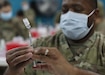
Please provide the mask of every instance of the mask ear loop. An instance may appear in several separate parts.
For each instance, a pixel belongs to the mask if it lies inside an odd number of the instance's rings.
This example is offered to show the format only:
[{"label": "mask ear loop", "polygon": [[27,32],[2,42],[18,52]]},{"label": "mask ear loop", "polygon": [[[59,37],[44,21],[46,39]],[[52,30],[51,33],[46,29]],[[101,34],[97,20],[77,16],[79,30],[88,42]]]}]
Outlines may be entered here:
[{"label": "mask ear loop", "polygon": [[[95,9],[87,16],[90,17],[93,13],[94,15]],[[91,30],[93,28],[94,24],[93,22],[89,29]]]},{"label": "mask ear loop", "polygon": [[95,9],[87,16],[90,17],[93,13],[94,15]]},{"label": "mask ear loop", "polygon": [[92,25],[88,28],[91,30],[93,28],[94,24],[93,22]]}]

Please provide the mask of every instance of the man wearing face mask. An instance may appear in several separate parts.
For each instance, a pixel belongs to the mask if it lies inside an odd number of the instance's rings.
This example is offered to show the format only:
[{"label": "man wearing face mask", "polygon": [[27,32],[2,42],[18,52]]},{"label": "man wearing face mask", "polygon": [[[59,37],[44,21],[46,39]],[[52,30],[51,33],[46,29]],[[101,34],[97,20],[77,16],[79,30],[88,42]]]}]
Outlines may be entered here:
[{"label": "man wearing face mask", "polygon": [[[35,43],[34,41],[34,49],[29,47],[17,48],[7,52],[7,61],[9,65],[9,66],[5,74],[6,75],[24,75],[22,74],[29,75],[35,75],[35,69],[36,71],[37,69],[36,74],[42,75],[42,73],[45,75],[52,75],[47,73],[48,72],[53,73],[55,75],[105,75],[105,39],[103,35],[99,33],[94,31],[95,25],[95,21],[97,17],[98,13],[97,2],[97,0],[63,0],[62,7],[62,12],[61,16],[60,25],[62,31],[59,32],[55,35],[50,37],[38,39]],[[43,61],[46,63],[37,64],[37,67],[33,68],[31,62],[37,60],[35,59]],[[37,70],[46,70],[47,72],[42,72]],[[45,64],[44,65],[44,66],[41,65]],[[41,47],[39,48],[36,47]],[[20,73],[18,74],[15,73]]]},{"label": "man wearing face mask", "polygon": [[24,36],[26,35],[26,31],[23,31],[21,27],[22,26],[15,22],[15,21],[13,17],[13,13],[11,5],[8,1],[4,1],[3,0],[2,5],[0,16],[1,17],[0,26],[0,32],[1,38],[0,39],[6,39],[4,40],[9,41],[13,39],[13,37],[20,36],[25,37],[23,38],[28,38]]}]

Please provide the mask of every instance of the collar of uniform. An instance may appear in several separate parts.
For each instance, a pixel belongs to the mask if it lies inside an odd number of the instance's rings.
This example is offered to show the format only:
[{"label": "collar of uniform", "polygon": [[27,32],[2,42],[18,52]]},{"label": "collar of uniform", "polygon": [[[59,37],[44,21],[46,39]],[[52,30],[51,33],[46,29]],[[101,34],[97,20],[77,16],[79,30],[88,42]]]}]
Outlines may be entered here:
[{"label": "collar of uniform", "polygon": [[94,32],[92,36],[82,45],[85,46],[88,48],[89,48],[93,45],[96,40],[97,36],[97,32]]},{"label": "collar of uniform", "polygon": [[70,41],[68,41],[70,45],[70,46],[75,47],[83,47],[90,48],[93,44],[95,42],[96,36],[97,33],[95,31],[92,36],[86,41],[82,43],[77,43]]},{"label": "collar of uniform", "polygon": [[70,49],[70,48],[64,34],[63,35],[62,31],[60,31],[60,38],[59,38],[61,50],[62,51],[62,55],[63,53],[64,55],[67,59],[69,62],[69,58],[70,59],[74,56],[71,50]]},{"label": "collar of uniform", "polygon": [[[63,52],[67,52],[71,54],[66,58],[72,58],[72,57],[76,55],[74,54],[81,54],[82,51],[83,53],[85,48],[85,50],[91,48],[95,41],[97,36],[97,32],[94,32],[92,36],[85,42],[84,43],[80,43],[68,42],[71,44],[69,45],[67,40],[65,36],[62,32],[61,30],[59,36],[60,34],[59,42],[60,40],[60,45],[63,50]],[[78,50],[71,49],[73,48],[71,47],[78,49]]]},{"label": "collar of uniform", "polygon": [[[83,43],[74,43],[74,42],[69,42],[69,44],[68,43],[67,39],[65,38],[65,35],[62,33],[61,37],[62,37],[62,39],[60,39],[61,45],[62,45],[62,47],[64,50],[69,50],[71,53],[70,57],[77,55],[77,54],[81,54],[81,52],[85,52],[82,50],[91,48],[94,43],[96,39],[97,33],[95,32],[93,34],[87,41]],[[72,48],[75,48],[75,49],[72,49]],[[78,50],[75,50],[75,49],[78,49]],[[69,44],[71,44],[69,45]]]},{"label": "collar of uniform", "polygon": [[66,48],[64,49],[69,49],[70,48],[67,41],[65,36],[62,31],[60,31],[61,35],[59,36],[61,37],[60,40],[60,44]]}]

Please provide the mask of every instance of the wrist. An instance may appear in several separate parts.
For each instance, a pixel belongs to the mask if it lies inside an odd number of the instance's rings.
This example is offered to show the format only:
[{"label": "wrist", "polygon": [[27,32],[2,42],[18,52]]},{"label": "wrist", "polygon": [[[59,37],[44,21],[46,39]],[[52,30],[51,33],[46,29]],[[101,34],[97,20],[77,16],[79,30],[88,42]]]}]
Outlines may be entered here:
[{"label": "wrist", "polygon": [[8,67],[4,75],[22,75],[24,73],[24,69],[20,70],[12,69]]},{"label": "wrist", "polygon": [[[75,67],[68,63],[67,67],[66,65],[67,69],[66,67],[67,73],[66,75],[77,75],[78,71],[78,68]],[[69,65],[69,66],[68,67],[68,65]]]}]

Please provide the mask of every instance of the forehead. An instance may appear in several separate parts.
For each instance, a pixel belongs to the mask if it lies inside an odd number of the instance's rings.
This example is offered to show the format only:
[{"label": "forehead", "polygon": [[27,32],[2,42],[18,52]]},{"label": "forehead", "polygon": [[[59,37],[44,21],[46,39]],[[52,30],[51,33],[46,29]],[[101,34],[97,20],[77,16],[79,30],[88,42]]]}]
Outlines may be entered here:
[{"label": "forehead", "polygon": [[63,1],[62,5],[66,5],[65,4],[69,6],[74,4],[75,5],[79,5],[86,9],[87,10],[92,10],[92,7],[90,3],[90,0],[63,0]]},{"label": "forehead", "polygon": [[90,1],[88,0],[63,0],[63,4],[65,4],[65,3],[70,5],[70,4],[74,3],[75,4],[79,4],[83,6],[84,6],[88,7],[86,6],[91,7]]},{"label": "forehead", "polygon": [[63,2],[70,2],[68,3],[72,2],[81,3],[85,3],[89,4],[89,0],[63,0]]},{"label": "forehead", "polygon": [[4,6],[6,7],[2,7],[2,11],[10,11],[12,9],[11,6]]},{"label": "forehead", "polygon": [[55,3],[58,1],[56,0],[36,0],[37,3],[42,3],[40,4],[47,3],[53,3],[51,2]]}]

